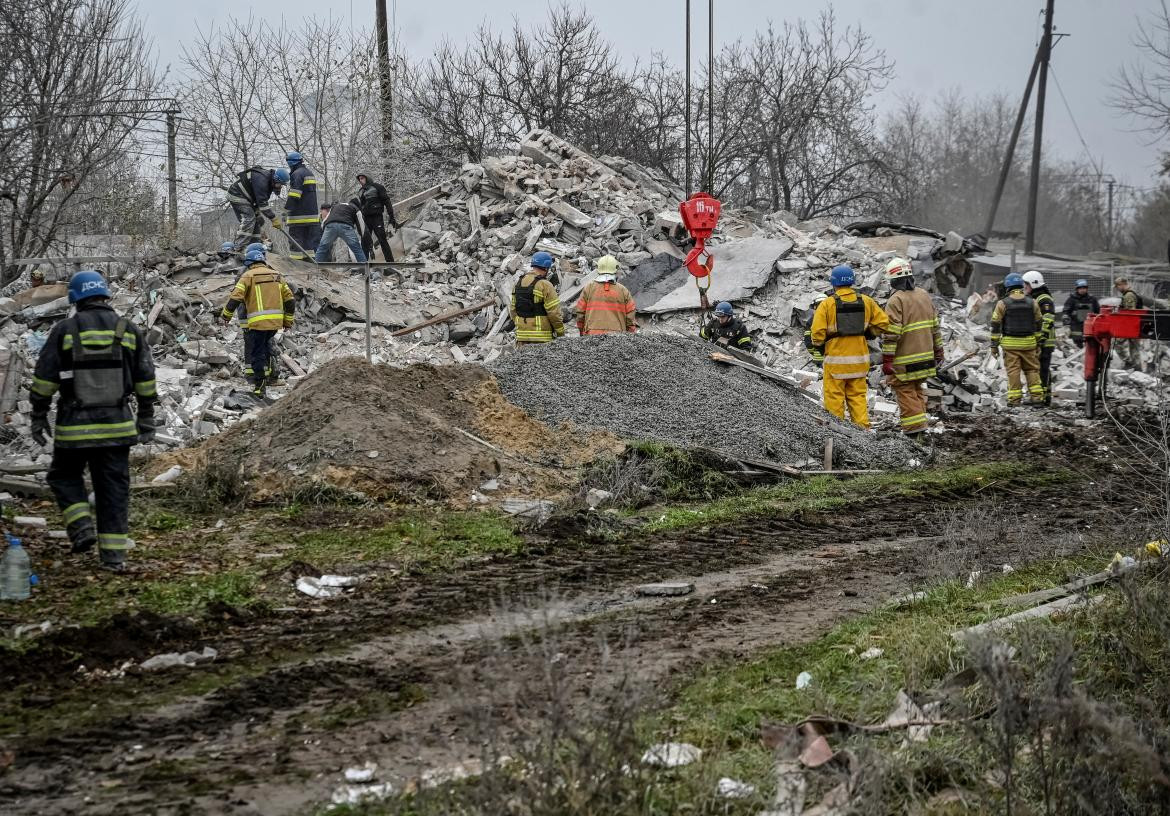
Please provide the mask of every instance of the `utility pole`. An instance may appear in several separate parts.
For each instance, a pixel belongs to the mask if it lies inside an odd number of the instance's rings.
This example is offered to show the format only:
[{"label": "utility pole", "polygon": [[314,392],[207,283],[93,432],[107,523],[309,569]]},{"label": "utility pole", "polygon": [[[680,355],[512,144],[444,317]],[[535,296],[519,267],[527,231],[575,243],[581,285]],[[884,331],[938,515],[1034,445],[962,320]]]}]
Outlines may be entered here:
[{"label": "utility pole", "polygon": [[388,20],[386,0],[376,0],[376,36],[378,52],[378,67],[381,96],[381,120],[382,140],[387,152],[387,165],[389,162],[389,154],[392,143],[393,125],[393,88],[390,62]]},{"label": "utility pole", "polygon": [[1114,188],[1117,181],[1111,176],[1107,182],[1107,229],[1105,238],[1106,240],[1106,251],[1112,251],[1114,223]]},{"label": "utility pole", "polygon": [[689,198],[692,192],[691,181],[691,171],[692,163],[690,126],[691,120],[691,0],[685,0],[685,97],[684,137],[685,171],[685,197]]},{"label": "utility pole", "polygon": [[1041,60],[1041,51],[1038,49],[1030,72],[1013,130],[1010,137],[986,222],[984,234],[989,240],[994,228],[994,223],[1014,158],[1014,154],[1026,115],[1035,81]]},{"label": "utility pole", "polygon": [[177,131],[177,110],[173,106],[166,111],[167,142],[168,219],[168,236],[170,245],[174,246],[177,241],[177,226],[178,218],[177,195],[177,157],[176,153]]},{"label": "utility pole", "polygon": [[1044,32],[1040,45],[1039,86],[1037,90],[1037,96],[1034,139],[1030,179],[1025,244],[1025,253],[1029,254],[1033,252],[1035,246],[1037,211],[1043,132],[1043,126],[1048,68],[1051,55],[1053,32],[1054,0],[1047,0],[1045,12]]}]

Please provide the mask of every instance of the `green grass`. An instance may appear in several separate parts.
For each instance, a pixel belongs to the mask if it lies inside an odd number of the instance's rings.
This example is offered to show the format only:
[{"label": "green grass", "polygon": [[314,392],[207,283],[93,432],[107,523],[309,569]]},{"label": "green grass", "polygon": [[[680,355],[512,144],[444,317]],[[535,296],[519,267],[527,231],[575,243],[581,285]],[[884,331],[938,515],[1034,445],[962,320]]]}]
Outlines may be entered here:
[{"label": "green grass", "polygon": [[1027,463],[1015,462],[994,462],[982,464],[867,475],[847,480],[824,476],[785,482],[778,485],[749,490],[737,495],[702,504],[653,508],[639,514],[651,520],[642,528],[647,532],[663,532],[736,521],[757,517],[792,517],[807,513],[821,513],[868,501],[890,502],[902,498],[935,496],[948,493],[966,493],[995,486],[1001,487],[1025,480],[1031,486],[1068,480],[1072,475],[1062,471],[1045,471]]},{"label": "green grass", "polygon": [[[1002,616],[1004,608],[985,609],[983,602],[1059,585],[1076,575],[1098,571],[1108,560],[1108,553],[1099,552],[1068,559],[1039,562],[969,589],[954,581],[932,588],[925,599],[897,609],[888,605],[842,624],[813,641],[769,651],[747,662],[707,667],[678,690],[673,707],[649,724],[647,739],[688,741],[704,749],[725,775],[750,781],[767,780],[771,754],[758,742],[761,721],[793,723],[817,713],[859,722],[880,722],[889,712],[899,689],[926,689],[962,665],[963,647],[948,637],[952,631]],[[794,680],[804,670],[814,677],[810,688],[797,691]],[[857,656],[873,646],[885,652],[877,658],[863,661]]]},{"label": "green grass", "polygon": [[412,571],[425,572],[450,568],[466,558],[518,553],[523,543],[505,517],[497,513],[469,511],[431,512],[419,510],[408,512],[384,526],[372,530],[348,529],[320,530],[302,534],[296,538],[296,547],[285,557],[289,560],[303,560],[321,568],[366,561],[393,561]]}]

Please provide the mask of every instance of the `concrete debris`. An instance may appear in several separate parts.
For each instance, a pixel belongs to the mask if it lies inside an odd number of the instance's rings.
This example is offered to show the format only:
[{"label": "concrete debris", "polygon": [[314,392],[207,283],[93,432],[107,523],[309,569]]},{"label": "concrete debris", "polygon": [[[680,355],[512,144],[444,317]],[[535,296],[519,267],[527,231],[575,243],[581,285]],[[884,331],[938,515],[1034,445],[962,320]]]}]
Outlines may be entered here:
[{"label": "concrete debris", "polygon": [[788,464],[823,450],[825,438],[832,437],[842,465],[900,467],[912,453],[912,447],[899,438],[881,439],[831,417],[794,387],[780,385],[738,368],[721,366],[707,359],[712,346],[689,338],[663,334],[594,336],[568,339],[543,347],[527,347],[490,365],[506,398],[553,426],[566,421],[586,429],[607,430],[629,439],[650,439],[686,447],[708,447],[730,455]]},{"label": "concrete debris", "polygon": [[668,768],[679,767],[691,764],[699,760],[703,752],[695,746],[687,743],[676,743],[672,742],[652,745],[643,755],[641,759],[642,764]]},{"label": "concrete debris", "polygon": [[650,597],[662,597],[681,596],[689,594],[694,591],[694,585],[690,583],[680,582],[674,582],[672,583],[656,583],[639,585],[636,589],[637,594]]},{"label": "concrete debris", "polygon": [[142,662],[139,667],[145,671],[155,671],[178,667],[188,667],[215,660],[218,655],[218,651],[211,647],[205,647],[201,652],[167,653],[154,656]]},{"label": "concrete debris", "polygon": [[718,780],[717,787],[717,794],[722,797],[734,799],[749,798],[755,796],[757,791],[756,787],[750,784],[727,777],[723,777]]}]

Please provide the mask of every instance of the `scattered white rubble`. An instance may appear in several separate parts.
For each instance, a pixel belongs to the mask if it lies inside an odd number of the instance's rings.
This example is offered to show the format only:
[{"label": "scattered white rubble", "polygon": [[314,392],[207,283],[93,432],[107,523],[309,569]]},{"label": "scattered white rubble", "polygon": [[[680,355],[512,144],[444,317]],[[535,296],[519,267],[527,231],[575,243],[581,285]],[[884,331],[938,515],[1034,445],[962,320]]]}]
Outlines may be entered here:
[{"label": "scattered white rubble", "polygon": [[879,647],[872,647],[862,652],[858,655],[860,660],[872,660],[880,657],[884,654],[884,650]]},{"label": "scattered white rubble", "polygon": [[723,777],[718,780],[717,787],[717,791],[718,795],[725,798],[736,799],[749,798],[755,795],[757,791],[756,786],[727,777]]},{"label": "scattered white rubble", "polygon": [[653,745],[645,751],[641,759],[642,764],[660,767],[679,767],[691,764],[699,760],[702,755],[701,749],[688,743],[667,742]]},{"label": "scattered white rubble", "polygon": [[363,783],[370,782],[374,777],[378,767],[375,762],[369,761],[362,766],[348,768],[344,771],[344,775],[347,782],[356,783]]},{"label": "scattered white rubble", "polygon": [[801,690],[808,688],[812,683],[813,679],[812,674],[806,671],[802,671],[797,677],[795,683],[796,689]]},{"label": "scattered white rubble", "polygon": [[201,652],[190,651],[185,653],[165,653],[154,656],[142,662],[139,667],[145,671],[157,671],[181,666],[188,667],[215,660],[218,655],[218,651],[211,647],[204,647]]}]

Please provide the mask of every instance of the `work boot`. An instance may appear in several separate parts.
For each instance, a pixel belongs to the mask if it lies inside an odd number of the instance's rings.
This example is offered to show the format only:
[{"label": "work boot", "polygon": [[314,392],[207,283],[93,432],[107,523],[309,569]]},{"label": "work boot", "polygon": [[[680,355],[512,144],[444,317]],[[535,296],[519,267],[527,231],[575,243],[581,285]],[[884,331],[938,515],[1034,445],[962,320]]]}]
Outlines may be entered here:
[{"label": "work boot", "polygon": [[89,552],[98,543],[98,538],[91,520],[87,518],[82,521],[68,526],[67,531],[68,537],[71,543],[71,553],[78,554]]},{"label": "work boot", "polygon": [[99,565],[102,570],[114,572],[124,572],[128,571],[124,550],[100,549],[99,552],[100,560]]}]

